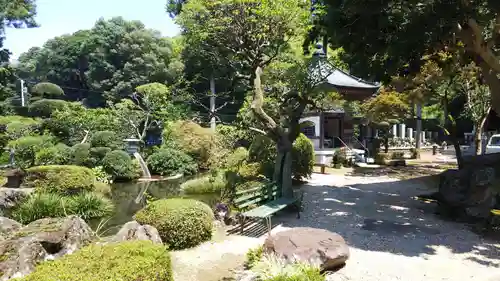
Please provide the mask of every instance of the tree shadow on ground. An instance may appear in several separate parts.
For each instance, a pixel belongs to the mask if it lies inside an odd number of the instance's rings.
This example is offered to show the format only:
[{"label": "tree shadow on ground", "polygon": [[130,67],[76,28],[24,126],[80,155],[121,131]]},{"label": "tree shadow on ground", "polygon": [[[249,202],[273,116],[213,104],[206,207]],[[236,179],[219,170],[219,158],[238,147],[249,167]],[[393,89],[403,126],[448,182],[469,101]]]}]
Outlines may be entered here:
[{"label": "tree shadow on ground", "polygon": [[[325,229],[338,233],[344,237],[350,246],[364,250],[371,251],[387,252],[412,257],[423,255],[437,255],[437,246],[443,246],[453,253],[468,253],[473,254],[470,260],[496,267],[500,266],[500,237],[496,240],[486,239],[470,231],[470,226],[464,224],[443,220],[434,214],[435,208],[434,204],[424,203],[412,198],[417,195],[428,192],[428,187],[422,184],[422,178],[399,181],[391,181],[361,184],[355,184],[356,179],[352,177],[341,177],[346,185],[338,186],[339,176],[320,175],[323,180],[310,183],[304,186],[304,210],[300,219],[296,219],[291,213],[280,213],[273,219],[275,224],[280,223],[285,227],[312,227]],[[354,183],[349,186],[349,178]]]}]

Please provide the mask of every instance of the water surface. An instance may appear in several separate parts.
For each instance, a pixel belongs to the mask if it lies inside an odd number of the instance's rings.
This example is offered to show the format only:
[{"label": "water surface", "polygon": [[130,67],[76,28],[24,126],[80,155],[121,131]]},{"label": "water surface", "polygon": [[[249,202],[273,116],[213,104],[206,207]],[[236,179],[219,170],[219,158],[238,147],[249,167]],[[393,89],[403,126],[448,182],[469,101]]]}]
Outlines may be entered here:
[{"label": "water surface", "polygon": [[[116,233],[123,224],[133,220],[133,215],[141,209],[146,206],[147,202],[159,199],[168,198],[191,198],[199,200],[206,203],[212,207],[215,205],[220,197],[220,193],[212,194],[188,195],[183,193],[180,187],[181,184],[191,178],[184,178],[168,180],[145,181],[122,183],[113,183],[112,190],[111,199],[115,206],[115,213],[100,230],[100,232],[105,231],[103,235],[107,236]],[[94,229],[98,227],[99,222],[91,222]]]}]

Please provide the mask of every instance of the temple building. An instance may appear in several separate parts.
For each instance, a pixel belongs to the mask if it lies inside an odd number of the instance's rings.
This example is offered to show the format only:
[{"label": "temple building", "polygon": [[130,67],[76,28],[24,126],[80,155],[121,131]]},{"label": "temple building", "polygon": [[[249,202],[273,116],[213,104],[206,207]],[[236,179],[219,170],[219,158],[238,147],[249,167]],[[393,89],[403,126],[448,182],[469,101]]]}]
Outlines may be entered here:
[{"label": "temple building", "polygon": [[[345,112],[343,108],[337,108],[332,110],[320,112],[307,112],[301,120],[301,123],[308,121],[309,126],[303,127],[302,131],[307,137],[311,139],[316,150],[346,146],[360,148],[361,144],[365,138],[374,136],[374,129],[360,118],[356,118]],[[376,94],[380,88],[380,83],[374,83],[363,80],[347,73],[339,69],[327,62],[316,66],[315,75],[323,73],[329,73],[319,77],[325,77],[317,86],[338,92],[346,101],[362,101],[367,99]],[[312,55],[317,57],[326,56],[322,48],[317,46],[317,51]],[[360,138],[354,138],[354,131],[358,126]]]}]

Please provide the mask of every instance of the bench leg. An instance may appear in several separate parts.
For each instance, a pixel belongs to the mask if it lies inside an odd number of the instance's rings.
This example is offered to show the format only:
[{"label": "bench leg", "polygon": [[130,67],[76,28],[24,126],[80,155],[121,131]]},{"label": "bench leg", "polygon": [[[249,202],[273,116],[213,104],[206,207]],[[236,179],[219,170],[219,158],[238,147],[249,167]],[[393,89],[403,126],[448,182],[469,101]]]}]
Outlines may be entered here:
[{"label": "bench leg", "polygon": [[270,238],[271,234],[272,225],[271,220],[271,216],[270,216],[266,218],[266,221],[268,229],[268,235]]},{"label": "bench leg", "polygon": [[325,165],[321,165],[321,174],[325,174]]},{"label": "bench leg", "polygon": [[240,218],[240,234],[243,234],[244,228],[245,218],[246,217],[242,216]]}]

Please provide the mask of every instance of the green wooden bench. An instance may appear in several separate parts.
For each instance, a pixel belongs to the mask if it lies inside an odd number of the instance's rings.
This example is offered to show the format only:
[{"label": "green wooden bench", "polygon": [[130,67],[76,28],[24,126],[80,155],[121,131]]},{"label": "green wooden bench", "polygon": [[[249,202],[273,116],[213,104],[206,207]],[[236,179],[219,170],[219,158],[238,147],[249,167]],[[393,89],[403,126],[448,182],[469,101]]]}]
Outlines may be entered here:
[{"label": "green wooden bench", "polygon": [[[236,191],[233,203],[236,208],[241,211],[240,216],[240,232],[243,233],[245,220],[249,218],[266,220],[269,235],[270,235],[272,226],[271,221],[271,216],[281,210],[291,205],[295,206],[297,213],[297,218],[300,218],[300,204],[303,198],[289,198],[281,197],[281,191],[275,183],[271,183],[246,190]],[[258,207],[251,208],[256,205]]]}]

